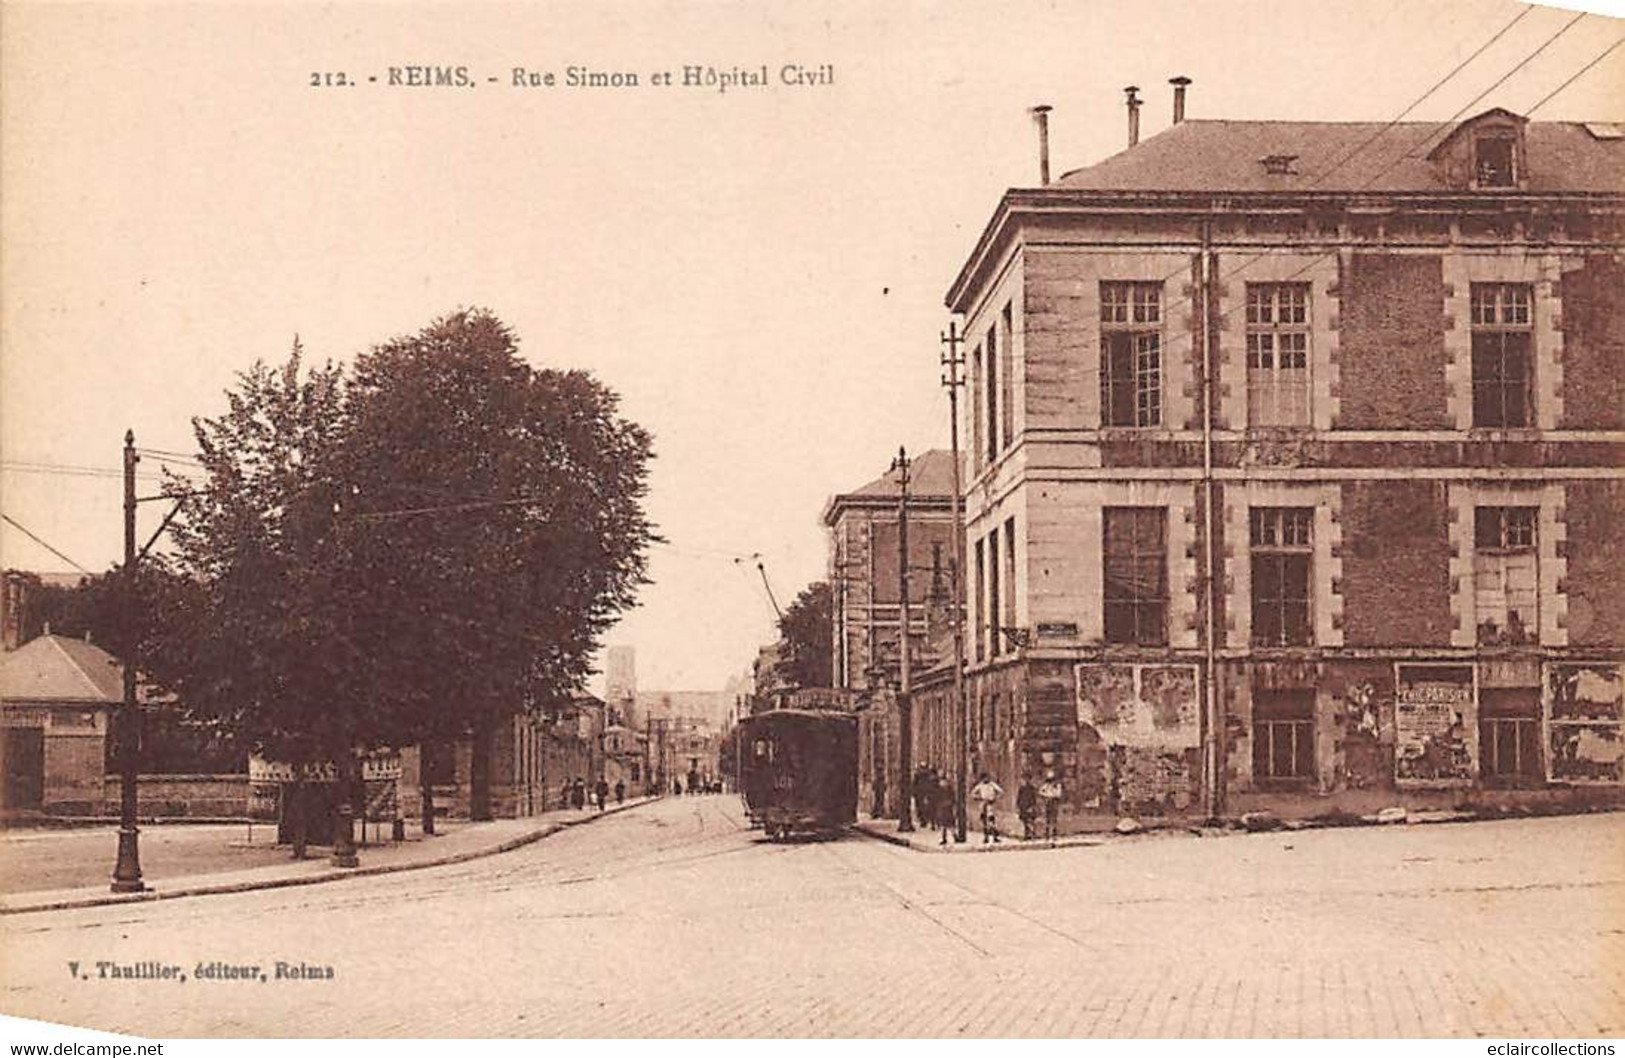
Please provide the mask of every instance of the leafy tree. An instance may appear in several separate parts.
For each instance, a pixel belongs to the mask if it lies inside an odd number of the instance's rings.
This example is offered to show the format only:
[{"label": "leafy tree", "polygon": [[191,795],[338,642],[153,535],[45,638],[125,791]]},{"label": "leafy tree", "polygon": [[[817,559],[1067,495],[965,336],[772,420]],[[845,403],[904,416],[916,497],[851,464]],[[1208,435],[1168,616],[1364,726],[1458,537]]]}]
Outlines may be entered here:
[{"label": "leafy tree", "polygon": [[[24,636],[31,639],[49,627],[53,634],[89,640],[122,660],[127,656],[128,637],[133,629],[141,638],[136,663],[150,693],[153,672],[170,648],[174,623],[185,608],[198,603],[198,584],[177,574],[161,556],[145,556],[139,562],[133,609],[127,596],[121,567],[87,577],[75,587],[36,583],[30,587],[24,620]],[[245,770],[247,751],[230,728],[188,715],[180,705],[160,694],[143,694],[145,716],[140,745],[140,771],[151,774],[202,773],[238,773]],[[124,732],[115,727],[117,737],[108,740],[106,765],[110,772],[118,770]]]},{"label": "leafy tree", "polygon": [[223,416],[194,421],[206,481],[187,498],[175,535],[179,570],[202,585],[198,602],[179,615],[156,660],[167,686],[199,715],[228,724],[260,752],[291,763],[353,762],[353,750],[476,738],[474,815],[488,816],[488,739],[497,724],[519,711],[563,699],[583,682],[599,637],[644,582],[646,545],[656,538],[642,508],[652,444],[646,432],[618,415],[616,395],[584,373],[534,369],[519,357],[513,333],[488,312],[466,310],[363,353],[349,377],[334,366],[305,371],[297,343],[288,364],[275,370],[260,364],[241,375]]},{"label": "leafy tree", "polygon": [[829,582],[818,581],[803,589],[785,610],[779,624],[782,639],[787,648],[782,654],[780,665],[780,677],[800,687],[827,687],[832,685],[833,669],[832,591]]},{"label": "leafy tree", "polygon": [[[53,635],[88,640],[116,655],[123,655],[131,628],[122,568],[116,565],[106,573],[88,575],[76,586],[40,583],[39,578],[25,573],[33,582],[27,589],[20,639],[23,643],[45,633],[47,626]],[[143,637],[143,649],[162,624],[154,618],[182,604],[183,597],[191,593],[196,585],[177,574],[161,556],[146,556],[139,561],[133,626]]]},{"label": "leafy tree", "polygon": [[477,309],[446,316],[415,335],[393,339],[359,358],[349,394],[350,425],[344,454],[349,516],[368,528],[354,538],[355,575],[369,587],[356,618],[369,648],[392,658],[386,694],[416,740],[426,743],[471,734],[476,738],[473,814],[488,814],[484,748],[495,725],[521,709],[562,701],[586,679],[599,635],[631,604],[645,577],[645,547],[656,538],[642,507],[653,444],[645,431],[617,414],[617,396],[583,372],[533,368],[519,357],[516,338],[494,315]]},{"label": "leafy tree", "polygon": [[19,573],[28,583],[24,591],[24,604],[19,615],[19,642],[24,643],[46,633],[78,639],[88,636],[97,644],[122,643],[123,630],[119,623],[121,609],[119,587],[107,574],[89,575],[76,586],[43,583],[38,576],[30,573]]},{"label": "leafy tree", "polygon": [[[306,372],[297,342],[287,364],[274,370],[259,362],[241,375],[223,416],[193,420],[205,480],[189,487],[173,530],[177,571],[198,585],[192,598],[166,615],[145,666],[193,715],[233,731],[254,751],[300,766],[349,758],[353,747],[385,742],[392,734],[372,690],[370,660],[356,634],[352,596],[356,588],[346,552],[348,540],[335,519],[343,486],[335,474],[344,431],[342,371],[331,365]],[[295,855],[303,855],[303,786],[295,792]]]}]

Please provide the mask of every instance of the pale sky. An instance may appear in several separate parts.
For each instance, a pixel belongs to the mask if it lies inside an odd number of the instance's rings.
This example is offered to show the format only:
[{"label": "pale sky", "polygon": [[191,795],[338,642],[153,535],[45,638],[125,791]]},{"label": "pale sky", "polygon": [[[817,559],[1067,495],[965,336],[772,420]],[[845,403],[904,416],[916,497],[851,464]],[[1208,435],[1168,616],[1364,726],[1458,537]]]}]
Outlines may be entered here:
[{"label": "pale sky", "polygon": [[[0,6],[0,312],[0,502],[7,514],[86,568],[103,570],[123,546],[118,478],[40,468],[41,463],[115,471],[126,426],[144,447],[192,452],[190,417],[218,413],[235,374],[258,358],[281,361],[297,332],[312,359],[340,359],[463,305],[487,306],[516,329],[534,364],[594,371],[657,440],[650,513],[672,545],[653,552],[651,587],[606,642],[636,645],[643,689],[718,689],[776,633],[755,567],[731,559],[760,551],[781,604],[826,570],[823,502],[880,474],[897,448],[947,447],[947,410],[936,363],[944,292],[1006,188],[1036,184],[1036,136],[1026,108],[1049,102],[1055,173],[1097,161],[1124,147],[1123,85],[1142,86],[1144,137],[1169,124],[1169,76],[1192,76],[1189,117],[1388,121],[1509,20],[1521,5],[1506,2],[936,3],[169,4]],[[1620,19],[1591,14],[1475,107],[1526,110],[1625,32]],[[1444,121],[1558,30],[1572,13],[1542,7],[1419,107],[1411,118]],[[648,73],[690,65],[779,69],[834,64],[834,86],[717,90],[650,86]],[[1625,48],[1620,48],[1539,111],[1543,119],[1625,120]],[[564,74],[570,66],[639,73],[639,89],[509,88],[513,66]],[[389,66],[467,65],[476,88],[387,88]],[[68,569],[7,523],[0,537],[6,567]],[[346,72],[357,87],[310,88],[316,72]],[[143,541],[163,511],[143,507]]]}]

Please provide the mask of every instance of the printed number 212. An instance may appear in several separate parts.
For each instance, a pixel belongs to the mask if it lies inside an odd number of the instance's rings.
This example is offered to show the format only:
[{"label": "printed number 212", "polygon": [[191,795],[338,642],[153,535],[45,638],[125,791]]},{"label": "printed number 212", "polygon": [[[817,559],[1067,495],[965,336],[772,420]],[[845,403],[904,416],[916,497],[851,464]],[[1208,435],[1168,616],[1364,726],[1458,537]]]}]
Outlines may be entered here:
[{"label": "printed number 212", "polygon": [[318,72],[310,74],[310,87],[319,87],[347,86],[349,82],[345,73],[341,72]]}]

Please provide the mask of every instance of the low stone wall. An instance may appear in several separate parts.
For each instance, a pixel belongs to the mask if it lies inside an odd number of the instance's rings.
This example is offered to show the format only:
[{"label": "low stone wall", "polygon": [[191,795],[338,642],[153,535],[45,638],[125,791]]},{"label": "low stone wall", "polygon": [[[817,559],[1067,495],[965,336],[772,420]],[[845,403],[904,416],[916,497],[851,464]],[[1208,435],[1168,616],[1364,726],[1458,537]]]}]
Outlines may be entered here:
[{"label": "low stone wall", "polygon": [[[138,775],[138,815],[145,817],[245,817],[248,813],[249,784],[247,775],[180,774],[176,775]],[[121,781],[118,775],[107,775],[104,780],[104,800],[98,811],[109,816],[119,814],[121,799]]]}]

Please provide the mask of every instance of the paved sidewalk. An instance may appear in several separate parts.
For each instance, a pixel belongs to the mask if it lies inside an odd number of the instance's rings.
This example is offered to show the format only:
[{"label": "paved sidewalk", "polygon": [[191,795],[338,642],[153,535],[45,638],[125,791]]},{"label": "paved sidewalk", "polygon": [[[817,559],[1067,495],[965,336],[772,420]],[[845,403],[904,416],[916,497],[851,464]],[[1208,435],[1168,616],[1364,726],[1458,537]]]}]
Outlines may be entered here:
[{"label": "paved sidewalk", "polygon": [[[143,868],[147,891],[128,894],[111,893],[107,881],[50,888],[27,888],[29,882],[18,879],[20,860],[39,858],[61,860],[64,853],[84,857],[86,848],[94,852],[96,869],[112,870],[117,828],[101,828],[96,831],[52,831],[15,833],[0,837],[0,860],[7,861],[5,892],[0,897],[0,915],[58,910],[307,885],[457,863],[516,849],[563,830],[648,803],[655,798],[637,798],[599,813],[596,809],[564,810],[527,818],[474,823],[440,820],[441,833],[425,838],[413,830],[406,841],[368,844],[358,849],[361,867],[348,869],[331,867],[328,848],[311,847],[309,859],[289,860],[287,848],[270,845],[275,829],[268,825],[255,828],[267,835],[265,846],[247,847],[245,825],[173,828],[186,834],[174,844],[211,845],[215,856],[191,854],[186,861],[192,873],[155,877],[150,860],[144,856]],[[142,829],[143,852],[173,836],[169,827],[151,826]]]},{"label": "paved sidewalk", "polygon": [[1014,837],[1001,833],[999,842],[984,843],[983,835],[974,828],[968,829],[966,842],[956,843],[951,834],[946,844],[941,843],[941,830],[919,827],[911,832],[898,832],[896,819],[860,815],[854,829],[865,836],[921,852],[953,853],[994,852],[1072,847],[1090,847],[1105,844],[1109,837],[1101,833],[1079,833],[1060,836],[1053,842],[1036,839],[1023,841],[1018,834]]},{"label": "paved sidewalk", "polygon": [[[1335,829],[1340,827],[1407,826],[1490,821],[1470,811],[1413,811],[1394,818],[1364,816],[1357,823],[1319,824],[1301,820],[1273,820],[1268,826],[1247,826],[1246,817],[1224,821],[1222,825],[1185,821],[1138,824],[1132,831],[1098,830],[1062,835],[1052,842],[1040,839],[1022,840],[1019,831],[1013,836],[1001,831],[999,841],[988,843],[976,828],[968,829],[966,842],[957,844],[950,835],[948,844],[941,844],[941,831],[922,827],[907,833],[899,832],[896,818],[877,818],[861,813],[853,829],[864,836],[921,852],[954,853],[1028,851],[1058,848],[1092,847],[1101,845],[1185,837],[1214,837],[1237,836],[1255,831],[1272,831],[1286,834],[1307,830]],[[1560,813],[1576,815],[1591,813]]]}]

